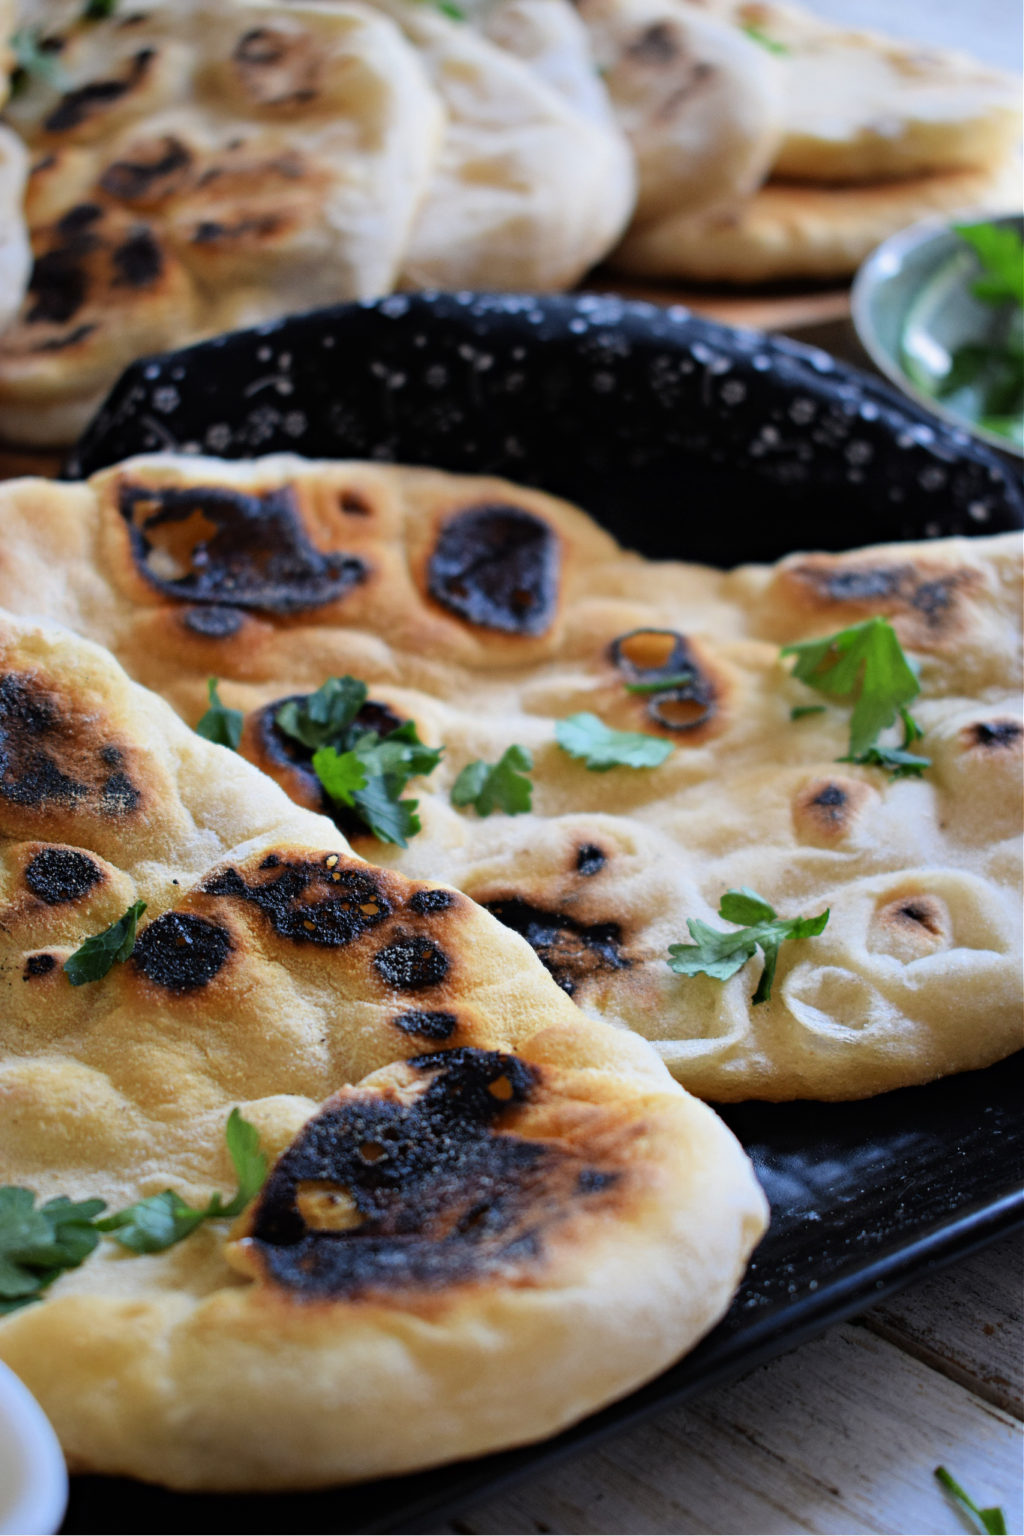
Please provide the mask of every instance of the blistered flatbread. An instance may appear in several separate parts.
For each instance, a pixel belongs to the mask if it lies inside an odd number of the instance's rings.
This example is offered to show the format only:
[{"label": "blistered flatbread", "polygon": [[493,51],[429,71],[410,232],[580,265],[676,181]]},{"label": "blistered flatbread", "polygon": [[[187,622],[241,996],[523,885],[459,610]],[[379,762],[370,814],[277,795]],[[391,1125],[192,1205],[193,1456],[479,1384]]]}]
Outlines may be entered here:
[{"label": "blistered flatbread", "polygon": [[637,161],[638,190],[635,227],[669,215],[694,214],[731,203],[753,192],[768,174],[781,141],[782,107],[776,60],[736,28],[679,0],[577,0],[578,10],[591,36],[595,60]]},{"label": "blistered flatbread", "polygon": [[[0,492],[0,602],[62,620],[111,646],[136,678],[159,691],[193,725],[206,710],[208,677],[220,677],[223,700],[246,714],[240,748],[305,805],[334,814],[360,853],[417,878],[446,878],[527,939],[564,990],[591,1016],[646,1035],[682,1082],[709,1099],[853,1098],[994,1062],[1021,1044],[1020,692],[1020,539],[1013,535],[805,556],[728,573],[629,555],[577,508],[504,481],[364,464],[316,464],[285,455],[247,464],[167,456],[132,460],[76,487],[21,481]],[[438,769],[412,786],[424,827],[402,848],[380,842],[324,793],[307,751],[277,723],[280,705],[346,673],[367,682],[375,729],[413,719],[423,740],[446,751]],[[783,645],[835,632],[876,614],[888,618],[922,672],[915,712],[931,766],[922,777],[892,780],[882,768],[846,762],[850,710],[836,706],[793,721],[792,708],[821,702],[779,656]],[[673,973],[669,946],[688,942],[690,918],[715,926],[724,891],[752,887],[784,918],[832,913],[820,936],[782,944],[771,1000],[755,1003],[759,957],[725,981]],[[556,743],[555,722],[580,712],[673,745],[660,767],[593,772]],[[473,760],[493,764],[514,744],[533,755],[531,812],[481,816],[449,799],[457,775]]]},{"label": "blistered flatbread", "polygon": [[[615,243],[627,225],[634,205],[635,179],[629,148],[598,93],[582,98],[579,88],[552,83],[541,70],[464,22],[452,20],[419,0],[374,0],[399,23],[418,53],[447,114],[447,125],[428,195],[416,219],[402,265],[401,285],[414,288],[523,290],[549,293],[570,286]],[[547,59],[559,44],[573,51],[583,45],[577,33],[552,38],[550,14],[538,8],[531,21],[544,30],[535,47]]]},{"label": "blistered flatbread", "polygon": [[783,80],[785,135],[772,172],[779,178],[824,183],[859,183],[959,169],[990,168],[1005,161],[1019,146],[1021,118],[1021,79],[985,66],[968,55],[844,27],[800,7],[760,0],[742,0],[730,8],[736,24],[753,29],[776,53]]},{"label": "blistered flatbread", "polygon": [[34,78],[9,106],[7,115],[34,155],[25,205],[36,259],[28,294],[14,325],[0,339],[0,433],[10,441],[38,444],[71,442],[124,366],[140,354],[328,302],[378,295],[392,288],[440,146],[443,113],[414,51],[387,16],[354,4],[279,6],[244,0],[208,7],[193,0],[148,0],[98,22],[78,17],[65,29],[43,22],[45,36],[60,39],[60,85]]},{"label": "blistered flatbread", "polygon": [[[364,864],[328,820],[302,809],[242,758],[195,736],[163,702],[132,684],[108,654],[65,631],[0,620],[0,1180],[51,1197],[103,1198],[114,1211],[169,1188],[197,1207],[233,1184],[223,1135],[230,1108],[239,1106],[275,1162],[264,1188],[234,1226],[215,1219],[164,1252],[131,1254],[110,1239],[33,1303],[0,1318],[0,1354],[43,1403],[74,1469],[129,1474],[185,1488],[292,1488],[390,1474],[547,1435],[659,1371],[723,1312],[764,1223],[764,1201],[737,1141],[707,1108],[683,1094],[645,1043],[582,1017],[521,940],[459,893]],[[147,903],[131,958],[86,985],[71,986],[62,962],[138,900]]]},{"label": "blistered flatbread", "polygon": [[13,132],[0,125],[0,328],[7,324],[16,313],[25,293],[32,262],[22,203],[28,165],[28,158],[24,146]]},{"label": "blistered flatbread", "polygon": [[611,264],[626,274],[742,284],[797,278],[847,278],[883,240],[915,221],[934,215],[966,216],[1016,210],[1021,202],[1020,173],[1014,164],[991,169],[951,171],[865,185],[814,186],[796,182],[769,182],[737,208],[717,210],[703,217],[671,217],[632,229],[610,259]]}]

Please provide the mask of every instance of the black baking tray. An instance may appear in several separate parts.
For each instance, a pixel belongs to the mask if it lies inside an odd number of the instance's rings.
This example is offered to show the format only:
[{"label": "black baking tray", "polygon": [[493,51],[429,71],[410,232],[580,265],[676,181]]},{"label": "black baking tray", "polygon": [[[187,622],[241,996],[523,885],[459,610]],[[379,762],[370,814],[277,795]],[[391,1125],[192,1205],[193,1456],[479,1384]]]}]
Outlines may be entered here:
[{"label": "black baking tray", "polygon": [[[125,374],[68,461],[68,475],[87,474],[137,452],[164,448],[236,458],[287,450],[315,457],[359,457],[505,475],[575,499],[633,549],[721,565],[779,556],[795,548],[837,549],[873,542],[1004,531],[1024,524],[1024,487],[1009,464],[867,376],[792,341],[733,330],[671,310],[596,295],[547,299],[461,294],[404,296],[318,311],[138,363]],[[545,1443],[400,1478],[298,1495],[186,1495],[120,1479],[75,1477],[64,1531],[428,1532],[504,1484],[738,1375],[872,1304],[929,1269],[966,1254],[1024,1221],[1024,1052],[991,1068],[849,1104],[740,1104],[720,1110],[749,1151],[772,1206],[772,1222],[726,1319],[690,1356],[638,1392]]]}]

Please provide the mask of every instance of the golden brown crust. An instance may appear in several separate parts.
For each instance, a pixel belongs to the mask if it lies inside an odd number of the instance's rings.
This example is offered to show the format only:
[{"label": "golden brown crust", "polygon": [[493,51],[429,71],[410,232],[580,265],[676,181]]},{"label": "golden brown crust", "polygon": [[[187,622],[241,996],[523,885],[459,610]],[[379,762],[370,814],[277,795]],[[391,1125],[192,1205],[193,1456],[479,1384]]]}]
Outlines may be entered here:
[{"label": "golden brown crust", "polygon": [[[389,1474],[546,1435],[659,1371],[723,1312],[764,1221],[763,1201],[740,1147],[710,1112],[685,1095],[637,1038],[582,1019],[523,943],[458,892],[363,863],[326,819],[302,811],[244,760],[195,736],[162,701],[131,683],[108,654],[68,633],[0,617],[0,1183],[125,1205],[171,1187],[196,1206],[230,1185],[223,1131],[230,1106],[240,1104],[277,1166],[236,1233],[213,1221],[162,1254],[130,1255],[107,1240],[84,1265],[59,1277],[41,1301],[0,1319],[0,1353],[44,1403],[74,1469],[135,1475],[188,1488],[291,1488]],[[132,956],[95,983],[72,987],[62,961],[138,899],[147,903]],[[513,1370],[530,1387],[509,1391]]]},{"label": "golden brown crust", "polygon": [[[855,1097],[998,1059],[1019,1044],[1018,892],[1020,552],[1016,537],[939,541],[830,555],[805,554],[728,574],[628,555],[574,507],[506,482],[363,464],[309,464],[288,456],[246,464],[153,457],[114,468],[84,487],[9,486],[1,510],[11,543],[0,555],[0,601],[31,591],[34,604],[115,645],[127,665],[194,723],[205,710],[207,678],[220,677],[223,700],[246,716],[241,748],[305,806],[327,812],[360,853],[416,877],[449,879],[531,943],[560,985],[588,1013],[648,1035],[680,1080],[709,1098]],[[365,680],[378,723],[413,719],[423,741],[446,752],[434,774],[410,786],[424,824],[405,850],[379,843],[345,808],[329,805],[311,769],[311,752],[275,726],[279,704],[346,672]],[[875,612],[888,616],[921,671],[922,694],[914,707],[933,766],[922,779],[891,781],[882,768],[837,762],[848,752],[848,710],[838,707],[792,721],[792,708],[822,701],[792,677],[779,648],[860,622]],[[713,923],[723,891],[747,884],[787,916],[833,912],[821,937],[783,946],[771,1003],[752,1006],[758,959],[727,982],[674,975],[667,963],[669,945],[686,942],[689,918]],[[951,911],[949,939],[910,969],[868,942],[875,920],[906,873]],[[658,769],[591,772],[555,744],[554,721],[586,710],[615,728],[661,737],[675,749]],[[474,759],[493,763],[514,743],[532,752],[533,813],[482,817],[450,803],[455,776]],[[244,530],[276,507],[275,567]],[[142,518],[150,548],[133,550],[129,527]],[[357,567],[360,574],[337,595],[330,584]],[[190,565],[202,529],[205,559]]]}]

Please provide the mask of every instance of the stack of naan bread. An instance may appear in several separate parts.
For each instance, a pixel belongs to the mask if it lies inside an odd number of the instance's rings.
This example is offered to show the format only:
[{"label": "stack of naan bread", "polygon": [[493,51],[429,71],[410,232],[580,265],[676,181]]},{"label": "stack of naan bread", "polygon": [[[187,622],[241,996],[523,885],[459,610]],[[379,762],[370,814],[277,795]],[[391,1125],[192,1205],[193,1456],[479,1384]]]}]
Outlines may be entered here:
[{"label": "stack of naan bread", "polygon": [[[21,0],[16,19],[8,0],[6,20],[35,51],[36,66],[20,73],[0,143],[0,316],[17,314],[0,339],[0,435],[14,444],[67,444],[76,436],[124,365],[141,354],[320,304],[376,296],[398,286],[549,291],[570,287],[606,256],[625,274],[738,281],[847,274],[880,238],[926,211],[1015,203],[1007,178],[1019,116],[1016,82],[967,59],[838,29],[801,10],[720,0],[703,7],[683,0],[402,0],[228,0],[213,7],[191,0],[134,0],[92,20],[82,0]],[[20,209],[27,151],[32,163],[23,205],[36,262],[22,303],[29,263]]]}]

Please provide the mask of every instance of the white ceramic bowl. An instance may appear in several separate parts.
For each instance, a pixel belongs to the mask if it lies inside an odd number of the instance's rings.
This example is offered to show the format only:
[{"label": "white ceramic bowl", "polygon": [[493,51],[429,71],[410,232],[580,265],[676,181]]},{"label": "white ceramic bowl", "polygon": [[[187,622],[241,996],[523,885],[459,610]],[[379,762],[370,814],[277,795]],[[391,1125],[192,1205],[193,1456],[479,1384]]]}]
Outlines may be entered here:
[{"label": "white ceramic bowl", "polygon": [[66,1468],[54,1430],[36,1400],[13,1372],[0,1362],[0,1536],[48,1536],[58,1530],[66,1507],[68,1488]]}]

